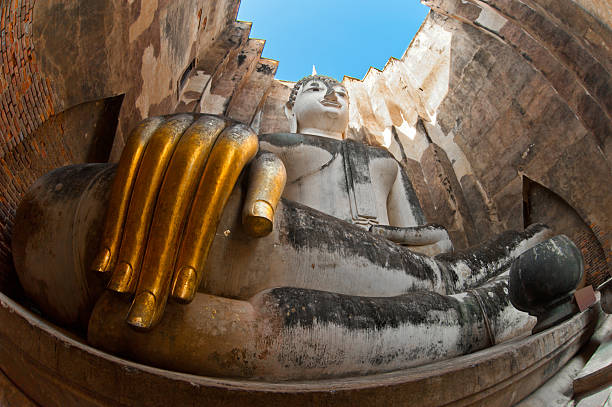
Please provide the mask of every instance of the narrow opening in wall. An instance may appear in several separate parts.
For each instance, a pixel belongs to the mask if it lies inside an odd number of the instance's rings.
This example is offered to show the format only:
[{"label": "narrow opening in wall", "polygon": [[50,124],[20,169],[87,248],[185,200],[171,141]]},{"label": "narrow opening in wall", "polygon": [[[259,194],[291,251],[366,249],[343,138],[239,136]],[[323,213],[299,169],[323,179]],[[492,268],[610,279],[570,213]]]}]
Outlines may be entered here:
[{"label": "narrow opening in wall", "polygon": [[604,249],[593,231],[589,226],[590,222],[584,220],[572,206],[561,197],[554,192],[523,175],[523,186],[524,222],[525,226],[535,223],[544,223],[553,229],[554,234],[563,234],[569,237],[582,252],[584,261],[584,280],[582,285],[592,285],[596,287],[608,277],[608,267]]},{"label": "narrow opening in wall", "polygon": [[177,89],[178,90],[177,94],[179,98],[181,93],[189,77],[195,66],[195,59],[193,59],[185,69],[180,78]]}]

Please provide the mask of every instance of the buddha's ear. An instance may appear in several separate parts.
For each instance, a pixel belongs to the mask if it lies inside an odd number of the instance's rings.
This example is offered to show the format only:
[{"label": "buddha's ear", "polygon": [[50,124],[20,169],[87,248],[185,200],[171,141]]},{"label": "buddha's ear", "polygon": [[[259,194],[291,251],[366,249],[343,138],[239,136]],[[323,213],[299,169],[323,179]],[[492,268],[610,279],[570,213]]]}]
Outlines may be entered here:
[{"label": "buddha's ear", "polygon": [[286,116],[289,122],[290,132],[293,133],[297,133],[297,119],[294,111],[293,110],[292,106],[287,102],[284,109],[285,113]]}]

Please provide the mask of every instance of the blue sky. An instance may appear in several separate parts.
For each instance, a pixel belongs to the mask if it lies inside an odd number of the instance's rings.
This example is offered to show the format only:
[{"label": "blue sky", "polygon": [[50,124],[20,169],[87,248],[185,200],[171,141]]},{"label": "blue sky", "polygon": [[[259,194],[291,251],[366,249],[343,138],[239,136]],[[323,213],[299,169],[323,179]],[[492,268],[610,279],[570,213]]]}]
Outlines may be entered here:
[{"label": "blue sky", "polygon": [[334,77],[339,80],[345,75],[362,79],[371,65],[382,70],[390,56],[400,58],[422,23],[429,9],[417,0],[326,0],[242,0],[238,16],[239,20],[253,22],[250,38],[259,38],[267,40],[262,56],[280,61],[279,67],[276,75],[276,79],[295,81],[311,73],[313,63],[318,73]]}]

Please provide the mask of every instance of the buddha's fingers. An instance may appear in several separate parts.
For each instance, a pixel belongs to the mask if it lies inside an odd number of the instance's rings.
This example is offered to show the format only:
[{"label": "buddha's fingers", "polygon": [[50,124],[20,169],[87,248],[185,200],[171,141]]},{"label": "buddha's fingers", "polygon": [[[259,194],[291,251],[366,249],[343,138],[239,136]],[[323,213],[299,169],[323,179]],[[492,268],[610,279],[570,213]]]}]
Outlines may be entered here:
[{"label": "buddha's fingers", "polygon": [[425,224],[427,225],[422,225],[407,227],[400,227],[385,225],[374,225],[370,227],[370,231],[375,234],[383,237],[396,243],[411,246],[423,246],[437,243],[438,242],[450,239],[448,233],[444,227],[434,224]]},{"label": "buddha's fingers", "polygon": [[141,122],[132,132],[125,146],[118,165],[109,200],[103,231],[100,242],[100,249],[90,268],[96,271],[103,272],[109,271],[114,267],[117,257],[125,220],[134,183],[146,146],[154,132],[163,121],[162,117],[154,117]]},{"label": "buddha's fingers", "polygon": [[218,139],[209,158],[196,194],[185,229],[175,265],[175,271],[172,283],[172,298],[180,302],[191,302],[202,278],[204,265],[225,205],[240,173],[244,167],[257,153],[258,141],[256,134],[246,125],[234,125],[224,131]]},{"label": "buddha's fingers", "polygon": [[164,123],[159,126],[151,137],[145,150],[133,189],[116,266],[108,285],[109,289],[119,292],[134,292],[148,236],[151,221],[159,192],[166,169],[176,145],[184,131],[189,127],[193,120],[192,115],[177,115],[166,119]]},{"label": "buddha's fingers", "polygon": [[275,210],[283,191],[286,181],[286,170],[284,164],[275,154],[269,152],[265,152],[258,155],[250,167],[249,185],[242,213],[242,223],[247,233],[255,237],[260,237],[265,236],[271,232],[273,228],[274,216]]},{"label": "buddha's fingers", "polygon": [[166,301],[173,272],[174,261],[184,226],[208,157],[217,137],[225,127],[225,120],[214,116],[202,116],[187,129],[178,143],[167,170],[158,197],[140,273],[135,302],[128,315],[128,323],[138,328],[145,328],[151,326],[154,314],[155,302]]}]

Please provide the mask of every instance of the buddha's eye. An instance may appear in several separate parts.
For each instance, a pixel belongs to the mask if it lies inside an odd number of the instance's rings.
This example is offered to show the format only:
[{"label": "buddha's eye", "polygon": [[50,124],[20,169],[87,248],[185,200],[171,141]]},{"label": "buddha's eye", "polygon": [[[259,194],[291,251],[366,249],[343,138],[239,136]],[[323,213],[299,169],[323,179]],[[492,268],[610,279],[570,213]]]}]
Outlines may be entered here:
[{"label": "buddha's eye", "polygon": [[334,92],[339,96],[342,97],[346,97],[347,94],[345,89],[343,88],[337,87],[339,88],[334,88]]}]

